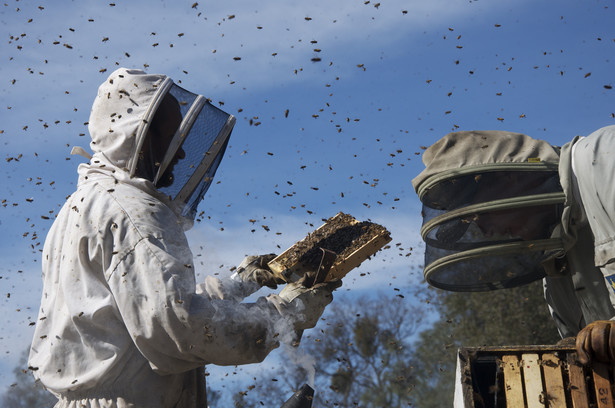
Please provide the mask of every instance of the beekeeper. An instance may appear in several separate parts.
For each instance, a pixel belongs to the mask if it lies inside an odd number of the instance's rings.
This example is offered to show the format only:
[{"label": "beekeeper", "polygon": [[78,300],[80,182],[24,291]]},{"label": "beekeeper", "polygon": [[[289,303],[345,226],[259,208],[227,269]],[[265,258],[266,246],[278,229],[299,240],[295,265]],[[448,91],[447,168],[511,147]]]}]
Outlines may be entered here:
[{"label": "beekeeper", "polygon": [[615,125],[600,129],[586,137],[577,137],[561,148],[522,134],[499,131],[469,131],[448,134],[425,151],[423,161],[426,167],[412,182],[423,204],[423,224],[421,233],[426,243],[424,278],[431,284],[442,289],[457,291],[486,291],[518,286],[543,278],[546,299],[562,338],[575,336],[580,361],[615,361],[615,263],[615,189],[611,179],[615,176]]},{"label": "beekeeper", "polygon": [[298,283],[288,284],[279,294],[260,298],[254,303],[240,302],[263,285],[274,287],[279,282],[266,266],[272,255],[246,257],[231,279],[221,280],[208,276],[202,284],[195,284],[193,260],[184,231],[192,226],[197,207],[208,188],[225,150],[235,119],[209,103],[205,98],[178,87],[170,78],[122,68],[116,71],[99,87],[88,125],[92,140],[90,146],[94,153],[87,164],[80,164],[77,190],[67,200],[50,230],[44,246],[42,267],[44,285],[40,309],[28,363],[36,378],[59,399],[58,407],[206,407],[204,364],[233,365],[261,362],[282,340],[315,325],[332,296],[335,285],[322,284],[308,290]]}]

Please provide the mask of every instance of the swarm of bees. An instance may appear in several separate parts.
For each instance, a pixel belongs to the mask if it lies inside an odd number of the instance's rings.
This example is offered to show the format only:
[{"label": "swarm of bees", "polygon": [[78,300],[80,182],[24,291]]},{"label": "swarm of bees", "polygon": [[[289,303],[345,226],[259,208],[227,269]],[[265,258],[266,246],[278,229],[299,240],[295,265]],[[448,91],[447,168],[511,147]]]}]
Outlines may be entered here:
[{"label": "swarm of bees", "polygon": [[[605,59],[600,66],[579,66],[563,43],[554,42],[552,51],[527,43],[528,54],[489,47],[487,39],[507,44],[518,29],[502,14],[499,21],[481,23],[482,42],[466,23],[453,26],[445,21],[417,31],[406,31],[418,12],[411,5],[360,0],[342,12],[334,8],[328,15],[309,7],[284,18],[274,18],[274,9],[217,9],[206,3],[164,4],[164,9],[152,7],[170,23],[154,28],[130,2],[110,2],[97,9],[65,12],[59,4],[34,5],[8,0],[2,6],[5,17],[3,120],[0,130],[4,187],[0,196],[0,229],[4,234],[4,250],[20,254],[0,271],[0,284],[6,301],[19,317],[12,317],[10,327],[33,326],[37,303],[23,294],[39,281],[43,240],[65,198],[75,189],[78,160],[67,153],[74,144],[87,145],[89,105],[99,83],[117,67],[126,66],[170,74],[180,84],[196,88],[217,82],[201,92],[213,95],[217,105],[233,111],[244,122],[237,126],[217,178],[220,189],[213,188],[197,217],[197,228],[212,224],[219,235],[245,231],[249,237],[280,250],[289,244],[284,222],[287,216],[300,218],[308,230],[333,211],[363,212],[368,217],[404,220],[417,202],[409,182],[420,168],[420,153],[446,132],[477,125],[468,108],[489,128],[530,126],[543,112],[531,103],[533,89],[522,87],[521,78],[575,89],[586,86],[591,97],[612,97],[613,79],[601,73],[612,61]],[[407,263],[408,274],[420,276],[413,268],[423,261],[415,243],[400,224],[401,237],[381,256],[383,265],[401,258]],[[615,38],[583,37],[584,46],[595,47],[610,56]],[[393,47],[386,43],[382,27],[389,21],[401,33]],[[612,108],[602,108],[596,116],[611,124],[615,118]],[[372,277],[375,264],[367,263],[355,281]],[[233,210],[242,213],[240,228],[228,221]],[[391,295],[402,299],[407,288],[390,285]],[[527,93],[527,104],[513,104],[520,89]],[[418,48],[426,53],[426,62],[412,56]],[[245,165],[240,178],[225,177]],[[349,26],[361,27],[345,38]],[[487,110],[481,101],[483,97],[493,103]],[[219,199],[218,192],[237,194]],[[223,208],[210,208],[208,199]],[[271,82],[273,91],[263,91]],[[216,72],[222,66],[230,72]]]}]

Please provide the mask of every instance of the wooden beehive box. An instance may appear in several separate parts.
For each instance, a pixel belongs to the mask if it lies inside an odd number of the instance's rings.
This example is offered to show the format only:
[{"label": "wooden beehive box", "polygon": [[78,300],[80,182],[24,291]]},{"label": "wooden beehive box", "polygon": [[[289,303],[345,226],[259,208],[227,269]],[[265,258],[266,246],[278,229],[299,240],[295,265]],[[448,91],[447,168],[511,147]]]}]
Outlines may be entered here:
[{"label": "wooden beehive box", "polygon": [[458,354],[457,377],[455,392],[455,408],[487,408],[491,407],[526,408],[614,408],[613,395],[614,374],[613,367],[600,363],[583,366],[578,363],[574,347],[543,346],[512,346],[508,347],[461,348]]},{"label": "wooden beehive box", "polygon": [[323,225],[312,232],[268,263],[272,271],[287,282],[292,282],[298,280],[307,272],[313,272],[318,269],[322,256],[321,248],[334,252],[337,256],[323,282],[341,279],[348,273],[391,241],[390,234],[383,226],[367,221],[360,222],[351,216],[340,212],[327,220]]}]

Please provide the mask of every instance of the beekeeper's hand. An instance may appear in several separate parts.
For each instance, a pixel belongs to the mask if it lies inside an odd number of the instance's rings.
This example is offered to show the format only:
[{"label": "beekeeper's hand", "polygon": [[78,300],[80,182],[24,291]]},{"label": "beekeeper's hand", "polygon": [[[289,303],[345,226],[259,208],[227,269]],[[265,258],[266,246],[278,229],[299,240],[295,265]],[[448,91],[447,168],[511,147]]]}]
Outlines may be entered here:
[{"label": "beekeeper's hand", "polygon": [[299,281],[287,284],[278,296],[287,303],[285,310],[281,313],[290,315],[293,320],[294,329],[298,331],[306,329],[313,328],[317,323],[325,308],[333,299],[333,291],[342,285],[341,280],[330,282],[317,284],[309,288],[303,286],[304,278]]},{"label": "beekeeper's hand", "polygon": [[615,322],[608,320],[599,320],[589,324],[579,332],[576,338],[576,347],[579,363],[586,364],[592,361],[607,362],[605,363],[615,362]]},{"label": "beekeeper's hand", "polygon": [[231,277],[232,279],[240,281],[244,283],[255,283],[259,285],[259,287],[266,286],[273,289],[276,289],[278,284],[284,283],[284,280],[278,277],[272,272],[267,264],[277,256],[274,254],[266,254],[268,255],[250,256],[246,257],[238,267],[235,272]]}]

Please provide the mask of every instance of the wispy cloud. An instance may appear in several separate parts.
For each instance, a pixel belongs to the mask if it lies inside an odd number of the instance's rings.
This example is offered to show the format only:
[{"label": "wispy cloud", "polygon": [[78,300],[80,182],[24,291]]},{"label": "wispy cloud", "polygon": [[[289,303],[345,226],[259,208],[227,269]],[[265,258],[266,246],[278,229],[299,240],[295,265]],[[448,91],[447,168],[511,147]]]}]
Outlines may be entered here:
[{"label": "wispy cloud", "polygon": [[[69,85],[75,78],[67,72],[77,73],[85,79],[95,78],[98,70],[111,71],[117,65],[149,66],[154,70],[172,74],[182,80],[184,69],[209,89],[234,80],[252,88],[263,88],[293,79],[295,70],[303,70],[302,81],[320,76],[330,63],[335,67],[347,67],[369,62],[379,55],[373,51],[386,47],[389,51],[403,53],[409,51],[389,46],[405,38],[442,25],[458,24],[469,16],[475,17],[520,1],[483,1],[475,5],[447,0],[413,1],[394,0],[380,2],[359,0],[298,2],[294,1],[269,1],[256,4],[246,0],[224,2],[202,2],[193,8],[193,2],[137,2],[118,1],[113,3],[93,2],[79,3],[60,1],[48,4],[41,9],[29,4],[21,5],[20,11],[4,9],[2,15],[4,35],[14,37],[8,52],[19,61],[11,66],[24,68],[25,63],[35,71],[41,68],[53,81]],[[2,70],[15,73],[10,65]]]},{"label": "wispy cloud", "polygon": [[[399,43],[430,47],[420,42],[424,31],[465,24],[513,4],[523,4],[525,0],[482,0],[474,3],[446,0],[407,0],[367,1],[363,0],[269,1],[256,3],[252,1],[201,2],[193,9],[193,1],[151,1],[77,2],[64,0],[44,3],[12,2],[0,7],[0,35],[5,42],[3,48],[4,61],[0,68],[3,121],[0,138],[6,157],[25,153],[20,162],[0,162],[0,170],[11,175],[11,186],[0,199],[9,198],[9,209],[1,209],[4,224],[0,228],[9,243],[3,243],[3,278],[0,282],[0,293],[4,297],[0,311],[6,318],[0,341],[2,350],[0,384],[10,381],[10,371],[32,334],[31,322],[36,319],[41,287],[40,266],[24,242],[25,251],[13,250],[24,232],[38,231],[41,240],[51,221],[41,224],[41,214],[47,215],[75,186],[74,162],[65,162],[70,144],[88,145],[85,124],[97,85],[117,66],[130,66],[168,74],[189,88],[221,97],[259,104],[279,92],[296,93],[339,76],[345,79],[361,78],[361,63],[368,69],[385,55],[412,55],[413,50],[400,47]],[[268,201],[261,199],[263,208],[249,210],[269,217],[256,225],[252,234],[249,221],[239,215],[252,202],[240,201],[230,212],[218,211],[216,216],[224,219],[224,226],[204,222],[189,235],[199,279],[211,273],[223,276],[246,255],[267,252],[280,252],[320,224],[318,218],[282,213],[280,205],[267,207]],[[344,172],[344,189],[353,189],[355,194],[345,208],[358,219],[370,218],[390,229],[393,239],[391,246],[349,274],[342,288],[344,292],[374,290],[393,291],[420,280],[420,272],[409,267],[422,261],[417,207],[390,212],[364,208],[361,203],[369,200],[360,181],[349,183]],[[342,162],[347,149],[364,149],[351,172],[398,177],[408,185],[410,174],[383,172],[374,167],[373,146],[352,144],[346,140],[329,154]],[[276,154],[276,169],[298,168],[298,157],[305,155],[305,161],[322,160],[311,135],[304,144],[299,130],[306,122],[296,122],[291,129],[300,135],[291,140],[279,138],[289,151],[303,149],[302,154],[288,155],[286,163]],[[262,145],[265,137],[255,131],[236,142],[238,151]],[[24,179],[40,176],[44,185],[30,188]],[[35,194],[34,209],[21,210],[25,198]],[[257,173],[268,164],[260,156],[251,164]],[[325,171],[308,174],[322,177],[323,183],[336,181]],[[362,127],[361,134],[373,139],[374,129]],[[246,162],[235,160],[236,167],[247,173]],[[327,102],[310,100],[316,107],[325,106]],[[276,115],[282,115],[285,107],[275,106]],[[299,203],[318,199],[299,197]],[[268,233],[260,225],[265,223],[271,227]],[[394,152],[399,145],[384,147]],[[249,178],[243,175],[236,184]],[[264,188],[262,183],[249,188]],[[406,124],[394,125],[396,131]],[[11,208],[12,201],[21,205]]]}]

